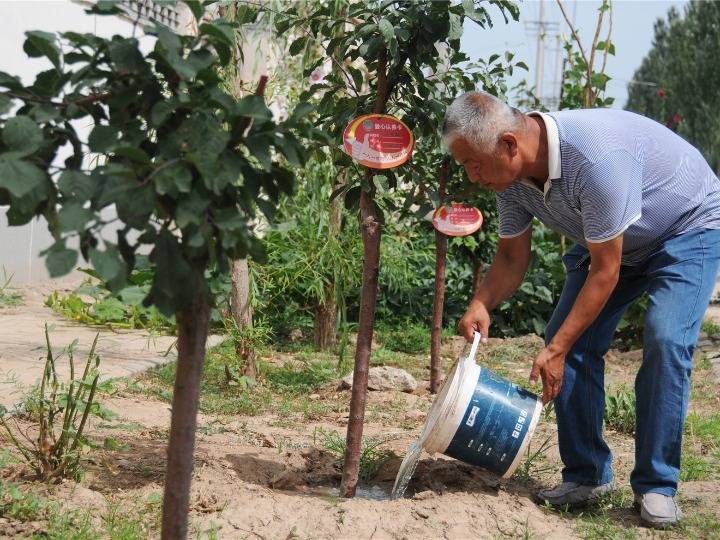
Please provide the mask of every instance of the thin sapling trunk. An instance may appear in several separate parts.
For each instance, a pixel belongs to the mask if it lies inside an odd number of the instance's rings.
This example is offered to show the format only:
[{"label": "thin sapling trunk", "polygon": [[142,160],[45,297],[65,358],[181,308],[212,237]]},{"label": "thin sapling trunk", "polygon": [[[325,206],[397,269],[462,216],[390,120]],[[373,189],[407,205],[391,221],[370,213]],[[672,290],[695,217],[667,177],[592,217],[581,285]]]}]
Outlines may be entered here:
[{"label": "thin sapling trunk", "polygon": [[[442,377],[441,352],[441,343],[443,324],[443,313],[445,289],[445,275],[447,248],[447,236],[438,230],[435,230],[435,241],[436,249],[434,303],[431,336],[430,389],[431,393],[438,393]],[[444,159],[439,172],[439,186],[438,193],[440,206],[444,205],[445,199],[448,165]]]}]

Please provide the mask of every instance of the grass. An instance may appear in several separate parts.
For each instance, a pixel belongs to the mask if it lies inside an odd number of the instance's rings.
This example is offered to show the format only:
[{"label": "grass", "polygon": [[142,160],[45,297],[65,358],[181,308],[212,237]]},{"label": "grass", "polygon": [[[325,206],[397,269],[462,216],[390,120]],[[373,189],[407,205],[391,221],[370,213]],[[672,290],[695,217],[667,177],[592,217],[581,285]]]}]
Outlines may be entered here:
[{"label": "grass", "polygon": [[429,353],[431,329],[425,326],[408,321],[407,324],[397,327],[390,327],[379,325],[375,330],[379,342],[387,349],[391,351],[412,354]]},{"label": "grass", "polygon": [[[0,516],[11,522],[17,535],[30,535],[34,538],[69,539],[78,540],[94,540],[98,538],[107,538],[111,540],[138,540],[147,538],[159,528],[160,499],[156,498],[137,502],[132,505],[122,504],[110,500],[106,511],[98,514],[97,510],[68,508],[68,504],[62,504],[43,495],[37,494],[26,488],[15,483],[0,482]],[[22,524],[32,523],[23,530]],[[0,529],[0,535],[5,533]]]},{"label": "grass", "polygon": [[[318,355],[317,360],[310,360],[308,354],[297,354],[289,357],[285,363],[278,365],[261,359],[268,354],[259,354],[258,364],[259,374],[257,384],[245,388],[228,384],[225,373],[225,365],[237,362],[232,342],[227,341],[210,349],[207,355],[201,385],[200,410],[207,414],[231,415],[236,414],[258,415],[268,411],[274,411],[284,414],[299,414],[306,420],[320,418],[338,405],[325,399],[314,399],[310,397],[328,382],[339,378],[334,359],[329,355]],[[149,371],[142,379],[142,387],[134,389],[165,401],[171,401],[176,369],[174,362]]]},{"label": "grass", "polygon": [[702,322],[701,331],[708,335],[710,337],[712,337],[720,335],[720,326],[713,321],[709,319]]},{"label": "grass", "polygon": [[612,429],[620,433],[629,435],[633,435],[635,431],[636,418],[635,407],[635,395],[633,391],[624,386],[620,386],[613,391],[606,393],[606,401],[604,417],[606,428]]},{"label": "grass", "polygon": [[[382,466],[388,462],[395,454],[379,448],[388,441],[364,437],[362,438],[361,453],[359,467],[359,477],[360,481],[367,482],[371,481],[377,474]],[[346,447],[346,439],[335,430],[329,431],[317,429],[315,439],[319,436],[322,447],[334,454],[339,458],[343,458]]]},{"label": "grass", "polygon": [[515,477],[525,481],[529,481],[535,479],[544,474],[555,471],[557,467],[547,462],[546,457],[547,450],[553,446],[553,442],[554,437],[547,437],[533,450],[532,443],[528,445],[525,457],[523,461],[517,468],[514,474]]},{"label": "grass", "polygon": [[10,285],[13,278],[13,274],[8,275],[4,266],[2,270],[3,275],[0,281],[0,306],[17,306],[22,304],[22,294],[18,292],[15,288]]},{"label": "grass", "polygon": [[681,481],[690,481],[720,479],[720,414],[704,415],[692,412],[688,417],[685,426],[684,442],[681,463]]}]

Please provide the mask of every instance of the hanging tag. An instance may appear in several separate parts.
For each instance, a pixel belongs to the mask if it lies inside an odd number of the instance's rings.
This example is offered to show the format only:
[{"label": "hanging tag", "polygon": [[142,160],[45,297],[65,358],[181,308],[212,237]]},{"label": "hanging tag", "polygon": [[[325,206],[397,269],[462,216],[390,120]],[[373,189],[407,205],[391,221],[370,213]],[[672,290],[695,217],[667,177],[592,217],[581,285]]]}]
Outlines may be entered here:
[{"label": "hanging tag", "polygon": [[352,159],[361,164],[374,169],[384,169],[393,168],[403,164],[409,159],[414,148],[414,139],[411,131],[401,120],[389,115],[372,114],[359,117],[351,121],[344,130],[343,137],[343,149]]},{"label": "hanging tag", "polygon": [[461,203],[453,203],[439,207],[434,213],[432,219],[433,226],[439,231],[449,236],[467,236],[479,230],[483,222],[483,216],[477,208],[465,205]]}]

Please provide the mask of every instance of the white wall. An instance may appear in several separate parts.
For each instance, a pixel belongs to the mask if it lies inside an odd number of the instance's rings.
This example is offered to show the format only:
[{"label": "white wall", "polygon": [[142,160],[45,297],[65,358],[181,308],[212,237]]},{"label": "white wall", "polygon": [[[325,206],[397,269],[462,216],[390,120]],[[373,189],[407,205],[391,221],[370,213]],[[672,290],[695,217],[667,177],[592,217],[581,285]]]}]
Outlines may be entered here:
[{"label": "white wall", "polygon": [[[117,34],[129,36],[133,33],[133,25],[115,16],[104,16],[86,15],[84,6],[66,0],[50,1],[19,0],[13,1],[0,1],[0,70],[20,77],[26,85],[32,83],[36,74],[51,67],[48,60],[28,58],[22,48],[26,31],[30,30],[87,32],[107,37]],[[43,218],[25,226],[12,228],[8,226],[4,208],[0,206],[0,268],[4,267],[8,273],[14,274],[13,285],[48,279],[44,261],[38,253],[53,243]],[[140,39],[143,49],[151,49],[154,38],[143,36],[142,29],[137,29],[136,36]],[[86,139],[90,126],[79,125],[80,137]]]}]

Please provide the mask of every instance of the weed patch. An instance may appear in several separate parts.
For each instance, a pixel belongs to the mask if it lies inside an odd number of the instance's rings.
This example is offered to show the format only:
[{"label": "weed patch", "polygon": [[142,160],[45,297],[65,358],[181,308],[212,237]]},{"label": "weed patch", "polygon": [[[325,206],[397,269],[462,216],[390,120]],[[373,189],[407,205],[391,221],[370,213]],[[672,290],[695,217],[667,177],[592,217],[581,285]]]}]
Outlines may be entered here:
[{"label": "weed patch", "polygon": [[[365,482],[369,482],[375,477],[382,466],[387,463],[394,453],[379,448],[388,441],[363,437],[362,442],[359,469],[359,479]],[[331,452],[340,458],[344,456],[346,445],[346,439],[335,430],[329,431],[318,429],[315,435],[315,440],[319,435],[321,445],[327,450]],[[318,444],[316,439],[313,444]]]},{"label": "weed patch", "polygon": [[720,336],[720,326],[713,321],[708,319],[704,320],[701,326],[701,331],[708,335],[710,337]]},{"label": "weed patch", "polygon": [[543,474],[555,471],[555,467],[546,461],[545,456],[548,449],[552,447],[552,437],[548,437],[536,448],[532,450],[532,444],[528,445],[525,458],[515,471],[514,476],[523,480],[528,481]]},{"label": "weed patch", "polygon": [[620,433],[633,435],[635,431],[636,414],[635,407],[635,393],[623,386],[618,388],[613,392],[606,393],[606,400],[604,418],[606,428],[612,429]]},{"label": "weed patch", "polygon": [[[298,355],[281,366],[258,359],[258,379],[252,384],[233,384],[226,379],[225,366],[235,361],[234,343],[228,340],[208,351],[201,383],[200,410],[207,414],[244,414],[255,415],[271,410],[284,414],[301,414],[307,419],[317,418],[332,410],[334,404],[321,400],[311,400],[310,396],[328,382],[339,377],[332,355],[318,355],[319,359],[313,362],[306,356]],[[140,389],[130,390],[144,392],[164,401],[171,401],[176,367],[174,362],[149,371],[144,376],[144,383]]]},{"label": "weed patch", "polygon": [[0,306],[16,306],[22,304],[22,294],[10,285],[13,277],[13,274],[8,275],[5,268],[3,266],[3,276],[0,280]]},{"label": "weed patch", "polygon": [[[58,355],[54,354],[50,342],[47,324],[45,329],[46,347],[46,360],[40,385],[24,398],[20,409],[11,418],[6,418],[7,411],[0,407],[0,425],[4,430],[4,434],[23,460],[42,481],[53,481],[68,477],[78,478],[80,471],[80,462],[83,449],[90,446],[83,432],[90,414],[106,420],[114,415],[95,401],[95,397],[99,376],[100,359],[95,353],[98,336],[96,336],[87,358],[82,376],[76,378],[74,352],[78,342],[74,341]],[[70,367],[70,376],[68,381],[59,380],[57,370],[58,361],[66,357]],[[32,423],[29,429],[19,424],[18,415]]]}]

